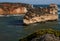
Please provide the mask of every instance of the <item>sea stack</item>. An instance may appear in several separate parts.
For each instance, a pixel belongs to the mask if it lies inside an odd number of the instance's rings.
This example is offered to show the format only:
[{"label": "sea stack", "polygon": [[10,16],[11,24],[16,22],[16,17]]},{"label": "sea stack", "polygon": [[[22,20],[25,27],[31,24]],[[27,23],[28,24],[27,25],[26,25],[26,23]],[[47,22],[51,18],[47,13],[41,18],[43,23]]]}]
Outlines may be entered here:
[{"label": "sea stack", "polygon": [[39,22],[51,21],[58,20],[58,6],[55,4],[51,4],[47,7],[44,7],[40,8],[42,7],[38,8],[30,8],[26,14],[25,15],[23,20],[24,24],[28,24],[26,25],[34,23]]}]

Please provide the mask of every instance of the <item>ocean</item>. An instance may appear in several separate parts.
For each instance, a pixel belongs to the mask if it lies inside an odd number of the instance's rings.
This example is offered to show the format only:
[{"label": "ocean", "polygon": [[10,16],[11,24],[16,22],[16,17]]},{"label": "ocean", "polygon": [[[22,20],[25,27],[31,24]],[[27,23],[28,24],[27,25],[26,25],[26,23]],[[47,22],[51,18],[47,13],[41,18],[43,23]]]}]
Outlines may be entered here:
[{"label": "ocean", "polygon": [[[23,15],[19,16],[13,16],[5,17],[7,16],[1,17],[0,18],[0,41],[20,41],[18,40],[29,35],[35,32],[36,31],[40,30],[41,29],[46,29],[51,28],[56,30],[60,30],[60,5],[58,5],[59,9],[58,10],[58,14],[59,18],[58,21],[51,22],[41,23],[37,23],[26,26],[23,25],[23,21],[22,20],[24,15],[22,16]],[[36,7],[40,7],[41,6],[46,7],[46,5],[39,5],[37,6],[36,4]],[[48,5],[47,4],[47,6],[48,6]]]}]

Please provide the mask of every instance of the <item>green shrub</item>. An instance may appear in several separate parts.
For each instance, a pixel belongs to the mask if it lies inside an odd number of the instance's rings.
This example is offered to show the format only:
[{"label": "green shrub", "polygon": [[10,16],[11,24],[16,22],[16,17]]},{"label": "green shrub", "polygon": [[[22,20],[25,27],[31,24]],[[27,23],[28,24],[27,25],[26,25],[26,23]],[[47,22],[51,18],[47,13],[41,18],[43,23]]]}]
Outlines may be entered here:
[{"label": "green shrub", "polygon": [[50,34],[53,34],[58,37],[59,35],[60,37],[60,31],[51,29],[43,29],[36,32],[37,36],[38,35],[48,34],[46,33]]}]

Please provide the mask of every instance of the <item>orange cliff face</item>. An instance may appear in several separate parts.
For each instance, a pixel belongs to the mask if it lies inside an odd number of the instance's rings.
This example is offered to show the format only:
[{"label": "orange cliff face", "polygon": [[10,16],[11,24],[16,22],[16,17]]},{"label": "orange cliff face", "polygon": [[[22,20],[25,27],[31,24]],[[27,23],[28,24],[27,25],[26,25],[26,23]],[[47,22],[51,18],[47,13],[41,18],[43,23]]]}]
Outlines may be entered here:
[{"label": "orange cliff face", "polygon": [[0,8],[0,15],[3,15],[7,13],[3,10],[5,9]]},{"label": "orange cliff face", "polygon": [[23,14],[27,12],[27,9],[24,7],[20,7],[13,9],[14,10],[10,9],[10,14]]},{"label": "orange cliff face", "polygon": [[0,14],[3,15],[8,15],[12,14],[10,15],[15,14],[15,15],[18,14],[24,14],[28,12],[27,8],[30,8],[31,6],[32,5],[21,3],[0,3]]},{"label": "orange cliff face", "polygon": [[4,15],[15,14],[25,14],[27,11],[28,10],[24,7],[19,7],[14,9],[12,8],[8,9],[4,8],[5,9],[0,8],[0,15]]}]

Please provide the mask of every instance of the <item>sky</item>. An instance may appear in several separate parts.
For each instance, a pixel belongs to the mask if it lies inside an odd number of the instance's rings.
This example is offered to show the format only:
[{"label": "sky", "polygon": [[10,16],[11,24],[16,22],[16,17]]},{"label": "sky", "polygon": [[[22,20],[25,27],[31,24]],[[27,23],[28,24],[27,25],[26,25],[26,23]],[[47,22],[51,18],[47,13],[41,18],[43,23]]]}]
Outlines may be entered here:
[{"label": "sky", "polygon": [[23,3],[34,4],[50,4],[51,3],[60,4],[60,0],[0,0],[0,2],[18,2]]}]

